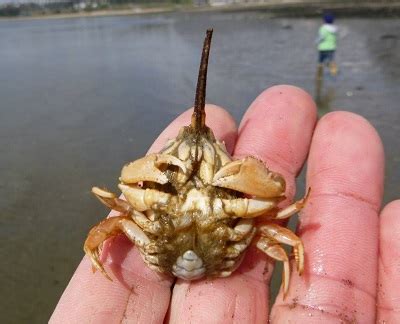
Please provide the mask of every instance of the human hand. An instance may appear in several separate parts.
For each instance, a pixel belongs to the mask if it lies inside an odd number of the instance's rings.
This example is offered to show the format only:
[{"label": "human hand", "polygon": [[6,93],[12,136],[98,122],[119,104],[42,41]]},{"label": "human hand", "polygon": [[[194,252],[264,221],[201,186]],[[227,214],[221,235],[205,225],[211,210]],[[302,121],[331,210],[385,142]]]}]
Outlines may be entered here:
[{"label": "human hand", "polygon": [[[262,159],[271,170],[281,173],[286,178],[288,202],[293,199],[295,192],[295,179],[308,155],[307,186],[312,188],[312,193],[300,217],[299,234],[304,243],[306,260],[304,273],[300,278],[293,268],[289,291],[284,301],[279,294],[270,316],[272,322],[318,323],[345,322],[374,323],[376,318],[391,323],[399,322],[400,290],[399,262],[400,258],[400,243],[398,239],[400,232],[400,201],[393,202],[379,215],[383,189],[384,155],[382,144],[374,128],[364,119],[352,113],[334,112],[324,116],[316,125],[316,107],[310,96],[300,89],[289,86],[275,86],[262,93],[253,103],[243,118],[238,131],[232,117],[223,109],[210,105],[206,106],[207,124],[219,139],[225,141],[227,148],[236,157],[251,155]],[[103,249],[103,259],[106,269],[115,279],[111,282],[100,273],[92,274],[90,261],[86,256],[76,271],[50,319],[50,323],[196,323],[266,323],[269,317],[268,284],[272,271],[272,261],[259,250],[251,248],[239,269],[231,277],[189,282],[177,280],[173,286],[173,279],[150,270],[142,261],[139,253],[124,236],[118,236]],[[151,147],[150,151],[159,151],[167,139],[175,137],[181,126],[189,124],[191,111],[186,111],[168,126]]]}]

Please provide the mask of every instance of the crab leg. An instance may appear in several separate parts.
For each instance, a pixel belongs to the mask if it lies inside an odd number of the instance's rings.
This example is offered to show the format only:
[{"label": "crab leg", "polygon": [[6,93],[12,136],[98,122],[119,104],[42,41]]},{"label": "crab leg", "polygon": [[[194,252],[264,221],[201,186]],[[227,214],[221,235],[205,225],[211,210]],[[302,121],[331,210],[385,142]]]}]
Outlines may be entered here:
[{"label": "crab leg", "polygon": [[242,240],[243,241],[236,242],[233,244],[229,246],[228,246],[226,254],[226,259],[232,259],[236,258],[241,254],[242,254],[245,249],[249,246],[254,236],[254,232],[253,232]]},{"label": "crab leg", "polygon": [[127,202],[123,200],[116,197],[116,195],[109,191],[104,189],[101,189],[97,187],[93,187],[92,189],[92,193],[105,205],[111,209],[115,210],[124,214],[127,214],[131,212],[132,208]]},{"label": "crab leg", "polygon": [[142,213],[132,209],[132,213],[130,215],[134,222],[142,229],[146,232],[153,234],[157,234],[160,233],[161,229],[160,223],[157,221],[151,221]]},{"label": "crab leg", "polygon": [[292,204],[281,210],[276,214],[275,219],[286,219],[299,212],[305,205],[310,195],[311,189],[309,188],[304,198]]},{"label": "crab leg", "polygon": [[263,237],[271,238],[277,241],[277,242],[289,245],[293,247],[296,263],[297,269],[300,276],[303,272],[304,268],[304,247],[301,239],[288,229],[280,226],[276,224],[267,224],[269,225],[264,225],[259,228],[260,232],[261,232]]},{"label": "crab leg", "polygon": [[123,233],[135,244],[142,248],[151,241],[147,236],[129,217],[123,216],[119,216],[117,217],[112,217],[104,220],[90,230],[90,231],[84,245],[84,251],[89,257],[95,269],[99,270],[104,275],[111,280],[100,261],[99,256],[98,249],[104,241],[113,236]]},{"label": "crab leg", "polygon": [[229,227],[228,226],[224,227],[224,232],[225,230],[229,237],[230,242],[231,241],[235,241],[235,242],[243,240],[244,238],[252,232],[254,228],[253,226],[254,222],[253,219],[241,219],[238,223],[233,229]]},{"label": "crab leg", "polygon": [[257,243],[257,247],[262,251],[275,260],[283,262],[282,284],[284,296],[287,294],[289,286],[290,274],[290,267],[288,257],[284,249],[275,241],[275,242],[263,236]]},{"label": "crab leg", "polygon": [[106,190],[97,187],[93,187],[92,191],[99,200],[108,207],[112,209],[121,212],[124,216],[129,214],[136,224],[141,227],[145,231],[154,234],[158,233],[160,230],[160,226],[159,222],[153,222],[148,219],[144,214],[137,211],[132,208],[126,201],[116,197],[114,194]]}]

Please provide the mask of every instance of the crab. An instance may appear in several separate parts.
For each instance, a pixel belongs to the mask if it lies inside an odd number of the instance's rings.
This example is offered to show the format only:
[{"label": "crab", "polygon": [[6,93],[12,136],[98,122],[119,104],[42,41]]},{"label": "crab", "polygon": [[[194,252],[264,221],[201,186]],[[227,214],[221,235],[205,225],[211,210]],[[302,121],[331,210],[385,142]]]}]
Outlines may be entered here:
[{"label": "crab", "polygon": [[[91,229],[84,244],[84,250],[92,262],[94,270],[98,270],[111,280],[100,260],[101,249],[104,241],[122,233],[126,235],[139,250],[144,261],[151,269],[186,280],[194,280],[206,277],[228,277],[238,268],[249,246],[253,243],[268,256],[275,260],[283,262],[282,286],[285,295],[289,288],[290,268],[289,258],[281,244],[287,244],[293,248],[297,272],[302,275],[304,267],[304,248],[301,239],[288,229],[281,225],[282,221],[299,212],[305,204],[308,196],[284,208],[279,208],[279,203],[285,200],[285,179],[279,174],[268,169],[262,161],[250,156],[235,161],[228,152],[223,142],[217,141],[211,129],[205,125],[205,97],[207,69],[212,33],[211,29],[206,32],[199,72],[194,109],[190,125],[182,128],[177,137],[168,141],[163,149],[157,154],[151,154],[125,165],[122,170],[118,187],[122,191],[124,199],[118,197],[110,191],[96,187],[92,188],[94,195],[106,206],[118,212],[118,216],[107,218]],[[256,225],[256,219],[263,215],[262,225]]]}]

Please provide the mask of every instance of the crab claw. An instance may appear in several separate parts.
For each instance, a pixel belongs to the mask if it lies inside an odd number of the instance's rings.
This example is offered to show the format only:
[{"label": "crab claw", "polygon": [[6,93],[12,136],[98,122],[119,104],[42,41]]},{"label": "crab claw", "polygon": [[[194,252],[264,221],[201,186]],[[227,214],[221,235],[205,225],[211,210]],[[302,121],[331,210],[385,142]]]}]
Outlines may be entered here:
[{"label": "crab claw", "polygon": [[144,211],[148,210],[152,208],[161,208],[166,205],[167,205],[172,195],[153,189],[143,189],[136,187],[120,184],[118,185],[128,202],[132,205],[135,210],[140,211]]},{"label": "crab claw", "polygon": [[269,171],[265,166],[263,162],[252,157],[246,157],[246,158],[228,163],[217,172],[214,176],[212,184],[215,186],[226,188],[242,192],[246,194],[264,198],[271,198],[284,196],[285,188],[285,180],[280,174]]},{"label": "crab claw", "polygon": [[186,169],[185,165],[182,161],[175,157],[171,155],[163,154],[150,154],[142,158],[134,161],[124,166],[121,173],[120,181],[129,184],[137,183],[143,181],[148,181],[155,182],[161,184],[165,184],[169,181],[167,177],[161,169],[163,165],[173,165],[177,166],[186,174]]},{"label": "crab claw", "polygon": [[259,216],[276,207],[278,200],[274,199],[256,199],[240,198],[235,199],[222,199],[223,204],[225,212],[229,214],[233,214],[237,217],[247,218],[251,218]]},{"label": "crab claw", "polygon": [[155,166],[155,162],[157,158],[157,154],[151,154],[140,159],[134,161],[124,166],[121,172],[120,182],[129,183],[137,183],[141,181],[150,181],[162,184],[169,182],[167,176]]}]

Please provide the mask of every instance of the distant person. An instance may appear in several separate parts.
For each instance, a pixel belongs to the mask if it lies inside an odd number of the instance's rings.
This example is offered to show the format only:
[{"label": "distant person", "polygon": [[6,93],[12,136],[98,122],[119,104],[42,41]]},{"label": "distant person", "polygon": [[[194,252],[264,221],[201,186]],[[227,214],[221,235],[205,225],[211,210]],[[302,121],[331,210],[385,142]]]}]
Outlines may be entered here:
[{"label": "distant person", "polygon": [[319,28],[318,37],[316,41],[319,54],[319,62],[317,72],[317,77],[322,79],[324,65],[328,65],[331,76],[336,76],[338,71],[337,66],[334,60],[335,53],[337,44],[337,27],[334,23],[334,15],[330,13],[327,13],[323,15],[324,24]]}]

